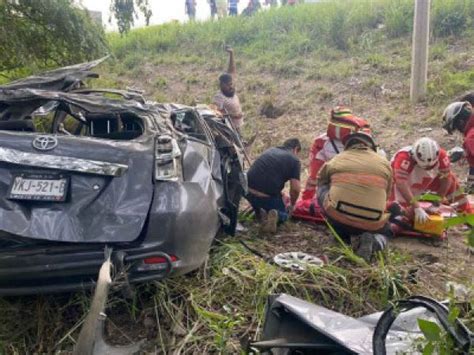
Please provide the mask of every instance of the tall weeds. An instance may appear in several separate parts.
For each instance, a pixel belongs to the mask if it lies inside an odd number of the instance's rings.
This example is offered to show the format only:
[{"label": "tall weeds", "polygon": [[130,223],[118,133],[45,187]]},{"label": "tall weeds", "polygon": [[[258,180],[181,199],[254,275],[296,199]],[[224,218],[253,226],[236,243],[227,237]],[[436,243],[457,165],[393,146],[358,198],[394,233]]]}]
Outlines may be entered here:
[{"label": "tall weeds", "polygon": [[[238,338],[255,336],[261,329],[267,296],[272,294],[287,293],[346,314],[358,316],[368,312],[382,309],[391,301],[407,295],[411,291],[405,285],[407,272],[413,265],[400,255],[390,252],[374,266],[363,263],[354,263],[349,254],[340,247],[333,249],[330,255],[334,262],[321,268],[311,268],[307,271],[298,273],[285,271],[251,254],[235,241],[229,240],[214,248],[208,266],[198,274],[157,284],[158,291],[156,295],[157,312],[163,318],[160,322],[163,326],[159,333],[169,333],[177,322],[191,336],[187,338],[185,348],[189,351],[201,349],[204,345],[207,352],[236,353],[239,349]],[[184,346],[180,343],[172,346]]]},{"label": "tall weeds", "polygon": [[[252,17],[227,18],[216,22],[199,22],[183,24],[173,23],[134,30],[122,37],[117,34],[109,34],[108,39],[113,51],[118,58],[126,57],[131,53],[144,52],[152,55],[165,52],[174,52],[195,54],[207,56],[221,50],[223,44],[233,45],[250,56],[258,57],[264,53],[279,59],[291,59],[320,48],[329,47],[345,50],[359,43],[362,34],[369,30],[378,29],[384,36],[393,38],[410,35],[413,24],[414,0],[334,0],[319,3],[302,5],[292,8],[281,8],[262,12]],[[469,6],[470,0],[432,0],[431,28],[433,36],[440,37],[459,34],[472,28],[474,13],[474,6]]]}]

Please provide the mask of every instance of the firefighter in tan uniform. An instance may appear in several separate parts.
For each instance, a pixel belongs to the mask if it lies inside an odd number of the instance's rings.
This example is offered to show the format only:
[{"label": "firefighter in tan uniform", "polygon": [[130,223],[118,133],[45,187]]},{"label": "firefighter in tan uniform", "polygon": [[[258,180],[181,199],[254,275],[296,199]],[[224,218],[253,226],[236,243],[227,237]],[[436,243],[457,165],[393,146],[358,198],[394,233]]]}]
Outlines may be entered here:
[{"label": "firefighter in tan uniform", "polygon": [[386,242],[386,236],[390,234],[388,224],[388,214],[385,213],[385,209],[392,185],[392,172],[390,164],[387,159],[377,153],[376,145],[371,136],[365,133],[359,132],[348,135],[343,140],[345,150],[325,164],[320,171],[318,178],[318,201],[328,221],[343,240],[349,244],[357,239],[358,248],[354,245],[356,253],[368,261],[372,258],[373,252],[384,249]]}]

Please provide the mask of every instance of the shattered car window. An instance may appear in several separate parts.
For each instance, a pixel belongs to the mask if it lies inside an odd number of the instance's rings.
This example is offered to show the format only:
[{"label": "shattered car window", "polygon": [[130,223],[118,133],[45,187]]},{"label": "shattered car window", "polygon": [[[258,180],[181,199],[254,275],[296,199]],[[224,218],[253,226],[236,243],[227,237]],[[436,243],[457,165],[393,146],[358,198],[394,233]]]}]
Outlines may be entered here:
[{"label": "shattered car window", "polygon": [[170,118],[174,128],[178,131],[188,135],[190,137],[203,141],[207,141],[208,139],[203,127],[200,121],[194,112],[189,110],[178,110],[171,113]]},{"label": "shattered car window", "polygon": [[14,104],[9,105],[3,104],[0,108],[0,130],[42,133],[48,133],[91,137],[118,140],[132,140],[142,135],[144,131],[144,125],[142,119],[135,114],[126,112],[120,113],[92,113],[72,105],[57,101],[50,101],[44,102],[39,100],[30,105]]}]

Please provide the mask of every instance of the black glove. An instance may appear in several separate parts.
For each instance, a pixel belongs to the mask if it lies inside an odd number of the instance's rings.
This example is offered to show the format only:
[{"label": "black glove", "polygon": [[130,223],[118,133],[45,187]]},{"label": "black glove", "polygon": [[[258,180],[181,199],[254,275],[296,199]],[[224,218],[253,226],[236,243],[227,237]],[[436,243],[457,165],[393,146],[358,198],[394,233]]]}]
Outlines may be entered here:
[{"label": "black glove", "polygon": [[449,159],[450,157],[450,162],[453,163],[457,162],[462,159],[465,155],[463,148],[459,147],[455,147],[448,151]]},{"label": "black glove", "polygon": [[466,192],[469,194],[474,194],[474,167],[471,167],[469,171],[469,175],[467,179],[467,181]]}]

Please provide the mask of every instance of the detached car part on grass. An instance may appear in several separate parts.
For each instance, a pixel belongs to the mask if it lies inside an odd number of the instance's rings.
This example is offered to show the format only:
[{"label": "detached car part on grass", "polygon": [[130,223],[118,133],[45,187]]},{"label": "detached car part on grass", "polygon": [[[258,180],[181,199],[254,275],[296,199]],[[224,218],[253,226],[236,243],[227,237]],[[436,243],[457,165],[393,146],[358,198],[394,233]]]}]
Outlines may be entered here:
[{"label": "detached car part on grass", "polygon": [[95,290],[90,309],[85,319],[74,348],[73,355],[132,355],[138,353],[144,342],[143,340],[139,342],[125,346],[113,346],[108,344],[104,338],[104,332],[106,316],[105,311],[108,298],[109,289],[112,283],[112,265],[110,257],[113,250],[106,248],[104,252],[105,260],[100,269]]},{"label": "detached car part on grass", "polygon": [[423,336],[418,327],[417,319],[421,318],[438,323],[453,339],[462,354],[468,354],[472,348],[474,340],[473,335],[459,320],[455,320],[454,324],[448,323],[448,316],[449,312],[446,306],[427,297],[417,296],[395,302],[395,307],[390,307],[384,312],[375,313],[357,319],[344,315],[285,294],[269,297],[266,309],[264,325],[261,339],[248,344],[246,353],[253,353],[257,350],[264,354],[282,355],[299,354],[370,354],[381,355],[408,352],[415,353],[413,347],[415,340]]},{"label": "detached car part on grass", "polygon": [[[186,273],[200,266],[207,256],[211,243],[221,228],[231,235],[235,230],[239,200],[247,187],[243,169],[243,145],[225,117],[219,117],[210,108],[147,102],[137,92],[84,89],[82,79],[96,76],[89,71],[101,60],[57,70],[0,87],[0,295],[11,295],[72,290],[92,286],[102,263],[104,247],[113,248],[111,259],[125,283],[162,279],[172,274]],[[117,99],[105,96],[104,92],[121,97]]]},{"label": "detached car part on grass", "polygon": [[305,253],[297,251],[299,252],[288,252],[276,254],[273,258],[273,262],[279,266],[283,268],[295,271],[304,271],[308,268],[312,267],[314,268],[321,267],[325,264],[323,260],[315,256]]}]

